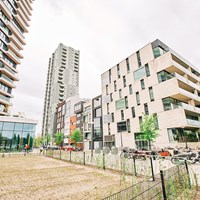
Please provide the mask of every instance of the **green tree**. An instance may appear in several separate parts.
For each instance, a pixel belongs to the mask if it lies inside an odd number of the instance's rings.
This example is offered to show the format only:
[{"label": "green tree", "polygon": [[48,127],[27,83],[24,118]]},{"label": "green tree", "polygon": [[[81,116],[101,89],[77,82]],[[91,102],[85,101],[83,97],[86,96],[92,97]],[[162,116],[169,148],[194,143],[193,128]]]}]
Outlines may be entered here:
[{"label": "green tree", "polygon": [[73,140],[71,141],[75,143],[75,147],[77,142],[81,142],[82,140],[82,135],[80,130],[76,129],[77,130],[73,130],[75,131],[71,134],[70,139]]},{"label": "green tree", "polygon": [[49,145],[48,144],[52,141],[52,137],[51,134],[48,134],[48,133],[44,135],[43,138],[43,144]]},{"label": "green tree", "polygon": [[59,132],[55,134],[55,141],[56,145],[57,145],[61,146],[64,140],[64,134],[61,132]]},{"label": "green tree", "polygon": [[34,141],[34,147],[40,147],[43,143],[43,137],[39,136],[35,138]]},{"label": "green tree", "polygon": [[143,114],[144,116],[142,122],[140,124],[140,129],[141,133],[138,138],[139,139],[144,140],[142,141],[146,141],[148,142],[148,146],[150,150],[151,148],[151,143],[156,141],[154,140],[159,136],[158,131],[158,127],[157,116],[153,114],[154,115],[149,115]]}]

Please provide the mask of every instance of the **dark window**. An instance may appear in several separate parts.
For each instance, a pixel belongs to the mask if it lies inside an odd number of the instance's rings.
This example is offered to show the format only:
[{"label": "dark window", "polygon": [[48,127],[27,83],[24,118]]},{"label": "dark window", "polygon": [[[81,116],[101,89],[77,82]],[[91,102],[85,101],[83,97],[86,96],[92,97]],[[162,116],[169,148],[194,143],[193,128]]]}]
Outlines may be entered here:
[{"label": "dark window", "polygon": [[126,78],[127,77],[123,76],[123,84],[125,88],[126,86]]},{"label": "dark window", "polygon": [[126,63],[127,69],[127,73],[130,73],[130,69],[129,60],[130,59],[126,58]]},{"label": "dark window", "polygon": [[109,71],[109,83],[111,83],[111,68]]},{"label": "dark window", "polygon": [[129,133],[131,132],[130,121],[130,119],[127,119],[127,129]]},{"label": "dark window", "polygon": [[136,92],[136,97],[137,105],[140,105],[140,99],[139,92]]},{"label": "dark window", "polygon": [[111,113],[112,118],[112,122],[114,122],[114,113]]},{"label": "dark window", "polygon": [[142,116],[139,116],[139,126],[142,122]]},{"label": "dark window", "polygon": [[167,52],[162,48],[163,47],[158,46],[154,48],[153,49],[154,58],[156,58],[164,54],[165,53]]},{"label": "dark window", "polygon": [[138,51],[137,50],[136,55],[137,55],[138,67],[139,67],[143,66],[141,64],[140,52]]},{"label": "dark window", "polygon": [[170,79],[174,77],[175,75],[168,72],[164,70],[158,73],[157,74],[159,84],[161,82],[163,82]]},{"label": "dark window", "polygon": [[120,77],[120,68],[118,63],[117,65],[117,73],[119,79]]},{"label": "dark window", "polygon": [[122,122],[117,123],[117,131],[120,132],[127,131],[126,121]]},{"label": "dark window", "polygon": [[106,85],[106,95],[108,95],[108,85]]},{"label": "dark window", "polygon": [[119,98],[122,98],[122,91],[123,90],[119,89]]},{"label": "dark window", "polygon": [[117,91],[117,85],[115,80],[114,83],[114,91]]},{"label": "dark window", "polygon": [[147,78],[149,75],[150,77],[150,72],[148,62],[146,65],[145,63],[145,69]]},{"label": "dark window", "polygon": [[126,95],[125,100],[125,106],[127,110],[128,107],[128,97]]},{"label": "dark window", "polygon": [[149,115],[148,104],[146,102],[144,105],[144,111],[146,115]]},{"label": "dark window", "polygon": [[131,108],[132,112],[132,116],[134,119],[136,115],[135,114],[135,107],[133,107]]},{"label": "dark window", "polygon": [[110,128],[110,123],[108,123],[108,135],[112,134],[111,133]]},{"label": "dark window", "polygon": [[107,114],[109,114],[109,103],[107,103]]},{"label": "dark window", "polygon": [[152,101],[154,101],[154,99],[153,88],[151,87],[149,87],[149,93],[151,102]]},{"label": "dark window", "polygon": [[129,94],[133,94],[132,84],[130,85],[129,86]]},{"label": "dark window", "polygon": [[145,87],[144,79],[142,79],[141,81],[140,79],[141,87],[142,90],[146,88]]},{"label": "dark window", "polygon": [[110,100],[112,103],[113,100],[112,93],[110,93]]},{"label": "dark window", "polygon": [[97,108],[99,109],[95,109],[94,112],[94,117],[100,117],[101,115],[101,108]]},{"label": "dark window", "polygon": [[124,112],[125,111],[121,110],[121,120],[124,120]]}]

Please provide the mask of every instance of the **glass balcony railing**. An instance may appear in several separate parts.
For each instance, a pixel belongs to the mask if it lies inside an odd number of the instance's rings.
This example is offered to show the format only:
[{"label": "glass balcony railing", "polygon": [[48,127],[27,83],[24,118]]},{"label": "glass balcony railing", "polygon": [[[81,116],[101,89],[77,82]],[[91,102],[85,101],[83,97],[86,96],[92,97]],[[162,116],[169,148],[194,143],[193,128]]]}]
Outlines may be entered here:
[{"label": "glass balcony railing", "polygon": [[12,84],[13,84],[14,81],[5,75],[3,74],[2,73],[0,77],[4,78],[6,80]]},{"label": "glass balcony railing", "polygon": [[8,71],[13,75],[17,74],[9,68],[5,66],[0,66],[0,68],[6,69]]},{"label": "glass balcony railing", "polygon": [[200,127],[200,121],[189,119],[187,117],[187,122],[189,125],[196,126]]},{"label": "glass balcony railing", "polygon": [[0,94],[0,99],[1,99],[7,102],[10,102],[10,98],[8,97],[6,97]]}]

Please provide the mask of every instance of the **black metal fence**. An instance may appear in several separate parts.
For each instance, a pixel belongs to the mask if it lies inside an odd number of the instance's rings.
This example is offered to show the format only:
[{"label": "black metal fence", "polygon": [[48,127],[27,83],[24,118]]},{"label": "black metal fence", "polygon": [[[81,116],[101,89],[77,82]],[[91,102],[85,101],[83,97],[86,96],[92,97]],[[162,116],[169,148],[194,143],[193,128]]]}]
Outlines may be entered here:
[{"label": "black metal fence", "polygon": [[182,196],[184,200],[185,199],[189,199],[187,198],[189,194],[188,192],[191,187],[190,177],[189,174],[187,162],[185,161],[184,165],[178,165],[171,168],[167,170],[161,170],[159,175],[156,175],[154,181],[145,181],[138,183],[105,198],[102,200],[142,200],[140,199],[149,200],[172,200],[177,199],[177,198]]}]

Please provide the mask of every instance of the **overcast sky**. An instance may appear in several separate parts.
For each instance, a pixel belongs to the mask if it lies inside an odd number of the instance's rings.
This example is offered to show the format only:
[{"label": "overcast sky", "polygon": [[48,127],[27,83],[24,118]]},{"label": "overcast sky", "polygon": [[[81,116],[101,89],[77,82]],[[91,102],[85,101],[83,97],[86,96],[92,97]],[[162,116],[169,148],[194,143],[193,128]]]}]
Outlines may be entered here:
[{"label": "overcast sky", "polygon": [[200,57],[200,1],[196,0],[134,0],[36,0],[33,4],[33,11],[29,29],[29,33],[25,35],[27,44],[24,48],[23,52],[24,58],[18,68],[20,81],[16,83],[17,88],[12,91],[14,95],[12,113],[25,112],[27,117],[38,120],[37,134],[41,132],[41,128],[43,109],[48,63],[49,58],[60,42],[76,49],[80,50],[80,96],[84,98],[90,98],[99,95],[101,90],[100,85],[100,80],[101,74],[144,46],[158,38],[193,64],[199,69]]}]

